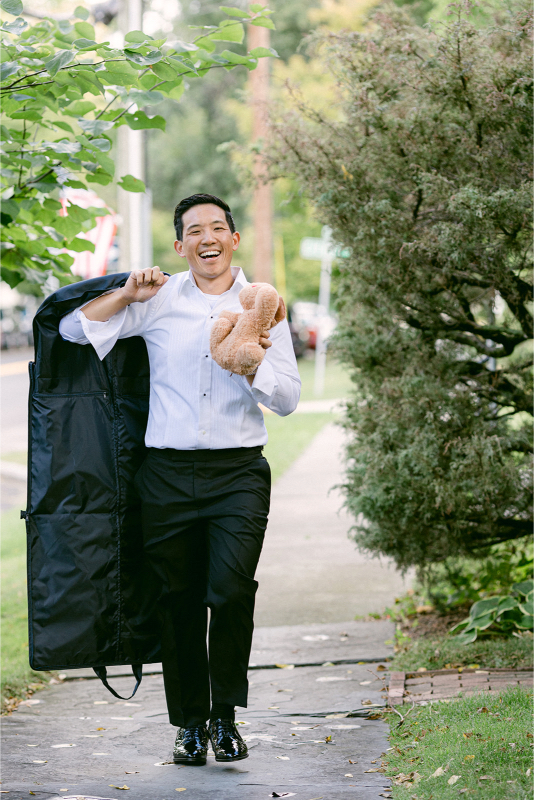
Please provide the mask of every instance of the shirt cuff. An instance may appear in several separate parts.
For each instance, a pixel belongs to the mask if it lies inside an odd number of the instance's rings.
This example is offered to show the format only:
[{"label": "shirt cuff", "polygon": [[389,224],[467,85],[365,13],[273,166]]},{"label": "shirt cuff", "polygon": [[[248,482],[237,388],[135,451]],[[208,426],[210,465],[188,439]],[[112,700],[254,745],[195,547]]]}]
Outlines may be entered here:
[{"label": "shirt cuff", "polygon": [[271,364],[264,358],[257,370],[252,385],[250,389],[255,399],[259,401],[263,401],[272,397],[277,388],[278,384],[274,370]]},{"label": "shirt cuff", "polygon": [[87,318],[80,308],[80,320],[85,335],[94,348],[100,360],[103,360],[106,355],[111,351],[118,339],[126,316],[127,306],[115,314],[108,321],[94,321]]}]

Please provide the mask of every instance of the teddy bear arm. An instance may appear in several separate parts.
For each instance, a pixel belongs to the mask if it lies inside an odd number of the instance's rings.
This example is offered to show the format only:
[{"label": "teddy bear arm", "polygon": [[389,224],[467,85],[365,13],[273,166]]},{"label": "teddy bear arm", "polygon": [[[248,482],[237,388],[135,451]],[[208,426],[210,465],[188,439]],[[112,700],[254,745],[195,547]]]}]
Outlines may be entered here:
[{"label": "teddy bear arm", "polygon": [[[221,315],[218,320],[214,324],[211,331],[210,339],[210,343],[212,350],[220,345],[224,341],[234,328],[234,324],[231,320]],[[221,312],[225,314],[233,312]]]}]

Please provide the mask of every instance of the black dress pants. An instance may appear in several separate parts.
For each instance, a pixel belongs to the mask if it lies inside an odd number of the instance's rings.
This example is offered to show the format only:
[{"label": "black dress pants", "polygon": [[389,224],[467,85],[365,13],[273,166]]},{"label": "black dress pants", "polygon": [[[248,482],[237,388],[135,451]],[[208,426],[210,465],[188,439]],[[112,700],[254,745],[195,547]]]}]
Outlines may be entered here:
[{"label": "black dress pants", "polygon": [[[259,447],[222,450],[186,451],[151,449],[136,477],[136,486],[141,499],[144,546],[148,558],[162,582],[161,616],[162,620],[162,659],[165,690],[171,725],[178,726],[203,724],[209,717],[210,699],[214,702],[246,707],[248,690],[247,671],[252,638],[255,595],[258,585],[254,577],[263,542],[270,502],[270,468]],[[207,608],[211,611],[207,644]]]}]

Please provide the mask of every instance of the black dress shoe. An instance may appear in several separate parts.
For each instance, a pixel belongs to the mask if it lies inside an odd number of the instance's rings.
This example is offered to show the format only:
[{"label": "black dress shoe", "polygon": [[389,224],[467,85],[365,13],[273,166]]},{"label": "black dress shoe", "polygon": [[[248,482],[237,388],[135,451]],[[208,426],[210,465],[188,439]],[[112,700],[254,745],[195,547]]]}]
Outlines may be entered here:
[{"label": "black dress shoe", "polygon": [[215,760],[221,762],[230,762],[244,759],[248,757],[248,750],[246,745],[239,733],[233,720],[225,719],[210,720],[209,727],[209,735],[215,756]]},{"label": "black dress shoe", "polygon": [[185,728],[179,728],[177,734],[173,752],[173,759],[175,763],[197,765],[205,765],[209,738],[208,732],[205,725]]}]

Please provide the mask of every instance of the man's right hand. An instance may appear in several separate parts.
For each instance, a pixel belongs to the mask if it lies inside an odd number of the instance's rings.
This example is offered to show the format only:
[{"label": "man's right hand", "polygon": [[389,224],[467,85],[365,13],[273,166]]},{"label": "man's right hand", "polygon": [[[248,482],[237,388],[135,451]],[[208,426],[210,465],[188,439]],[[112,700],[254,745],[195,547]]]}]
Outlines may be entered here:
[{"label": "man's right hand", "polygon": [[162,272],[158,266],[141,270],[132,271],[125,285],[122,290],[122,294],[128,303],[139,302],[143,303],[151,299],[161,288],[167,281],[170,278]]}]

